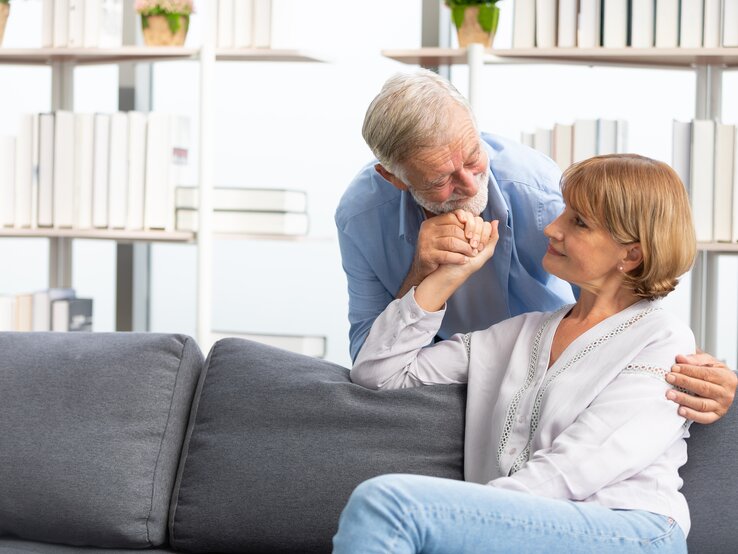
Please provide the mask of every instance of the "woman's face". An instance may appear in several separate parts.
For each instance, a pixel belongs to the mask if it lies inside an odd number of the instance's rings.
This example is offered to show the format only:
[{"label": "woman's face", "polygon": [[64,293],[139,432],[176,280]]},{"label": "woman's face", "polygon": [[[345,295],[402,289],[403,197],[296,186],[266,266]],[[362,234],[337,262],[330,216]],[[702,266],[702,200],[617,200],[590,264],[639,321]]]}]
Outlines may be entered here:
[{"label": "woman's face", "polygon": [[576,285],[585,290],[598,292],[611,283],[621,283],[623,273],[618,269],[627,255],[627,248],[614,240],[606,230],[586,220],[567,205],[561,215],[544,229],[544,233],[549,239],[549,245],[543,260],[543,266],[549,273]]}]

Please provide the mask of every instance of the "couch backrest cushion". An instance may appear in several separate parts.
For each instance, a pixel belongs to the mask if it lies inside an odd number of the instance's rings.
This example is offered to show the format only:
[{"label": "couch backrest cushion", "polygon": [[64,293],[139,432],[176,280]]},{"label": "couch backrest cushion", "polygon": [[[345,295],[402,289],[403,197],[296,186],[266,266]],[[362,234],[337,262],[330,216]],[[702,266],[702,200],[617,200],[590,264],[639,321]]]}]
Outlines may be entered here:
[{"label": "couch backrest cushion", "polygon": [[198,386],[170,511],[170,540],[173,548],[198,552],[329,552],[340,513],[353,488],[365,479],[382,473],[405,472],[461,479],[463,474],[463,426],[465,387],[447,386],[377,392],[350,383],[348,369],[326,362],[241,339],[223,339],[212,348]]},{"label": "couch backrest cushion", "polygon": [[168,507],[192,397],[203,360],[199,347],[187,336],[140,333],[0,333],[0,533],[27,539],[68,544],[126,548],[137,548],[160,545],[166,540]]},{"label": "couch backrest cushion", "polygon": [[692,424],[690,430],[691,436],[688,440],[688,463],[679,471],[685,482],[682,491],[686,496],[689,506],[692,524],[688,539],[689,551],[698,554],[732,554],[738,551],[738,526],[735,521],[738,516],[738,406],[733,406],[725,417],[713,424],[707,425]]}]

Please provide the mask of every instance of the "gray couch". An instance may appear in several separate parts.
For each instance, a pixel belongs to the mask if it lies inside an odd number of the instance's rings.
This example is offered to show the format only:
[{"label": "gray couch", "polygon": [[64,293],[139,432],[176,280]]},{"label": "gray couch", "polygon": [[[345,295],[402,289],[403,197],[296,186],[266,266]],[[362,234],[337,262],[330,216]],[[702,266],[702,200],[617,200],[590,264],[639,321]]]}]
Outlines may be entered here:
[{"label": "gray couch", "polygon": [[[454,386],[380,392],[366,390],[350,382],[347,368],[247,341],[228,339],[217,342],[205,361],[193,339],[180,335],[120,333],[0,333],[0,553],[139,552],[145,548],[155,552],[329,552],[338,516],[354,485],[380,473],[407,472],[462,479],[465,387]],[[735,478],[738,468],[737,409],[712,426],[693,426],[689,463],[682,471],[693,517],[690,552],[716,554],[738,553],[738,496]]]}]

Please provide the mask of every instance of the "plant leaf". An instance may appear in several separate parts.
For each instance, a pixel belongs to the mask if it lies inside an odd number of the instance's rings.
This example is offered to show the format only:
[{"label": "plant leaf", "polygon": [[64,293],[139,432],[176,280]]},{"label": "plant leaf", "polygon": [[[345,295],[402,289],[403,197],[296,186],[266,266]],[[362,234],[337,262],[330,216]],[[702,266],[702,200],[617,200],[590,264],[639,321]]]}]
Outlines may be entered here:
[{"label": "plant leaf", "polygon": [[452,18],[454,23],[457,30],[460,29],[463,23],[466,6],[454,6],[451,8],[452,14]]}]

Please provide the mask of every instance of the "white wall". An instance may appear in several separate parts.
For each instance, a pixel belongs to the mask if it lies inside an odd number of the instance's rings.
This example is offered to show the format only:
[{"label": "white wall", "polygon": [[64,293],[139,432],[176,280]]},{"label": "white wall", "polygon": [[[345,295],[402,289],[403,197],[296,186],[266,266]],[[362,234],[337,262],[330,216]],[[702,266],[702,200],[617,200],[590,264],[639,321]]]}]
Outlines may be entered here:
[{"label": "white wall", "polygon": [[[290,1],[287,41],[331,59],[325,64],[271,63],[219,63],[216,70],[217,112],[217,185],[231,185],[300,188],[309,191],[310,239],[295,242],[216,240],[214,252],[214,328],[238,331],[327,334],[329,360],[348,365],[347,294],[334,233],[333,212],[341,193],[359,167],[371,157],[359,134],[366,106],[390,74],[413,69],[380,56],[382,48],[414,48],[420,45],[420,0],[374,0],[357,12],[337,0],[305,2]],[[647,70],[546,65],[494,66],[485,66],[481,88],[487,97],[479,112],[480,128],[518,139],[522,131],[580,118],[625,118],[630,122],[630,150],[670,161],[671,119],[691,120],[694,108],[694,74],[688,71]],[[195,333],[195,250],[191,245],[155,245],[152,250],[152,330]],[[94,296],[96,330],[114,329],[114,244],[107,241],[75,241],[74,284],[81,294]],[[0,66],[0,133],[14,133],[18,112],[49,110],[49,69]],[[0,259],[7,260],[0,275],[0,292],[40,289],[46,285],[46,240],[0,240]],[[197,64],[179,62],[155,65],[154,108],[189,114],[197,127]],[[75,110],[113,111],[117,100],[117,74],[114,67],[77,68]],[[726,256],[720,276],[726,291],[720,310],[721,324],[717,355],[736,366],[736,260]],[[29,45],[40,27],[35,0],[14,0],[12,19],[4,45]],[[728,72],[724,85],[725,121],[738,121],[738,77]],[[667,301],[678,316],[688,321],[688,282]],[[502,3],[503,14],[496,45],[509,46],[512,4]],[[202,34],[200,19],[208,5],[200,0],[187,43],[195,46]],[[453,67],[452,80],[465,93],[468,75],[466,67]],[[197,169],[194,165],[185,180],[194,183]],[[192,158],[197,159],[196,141]]]}]

